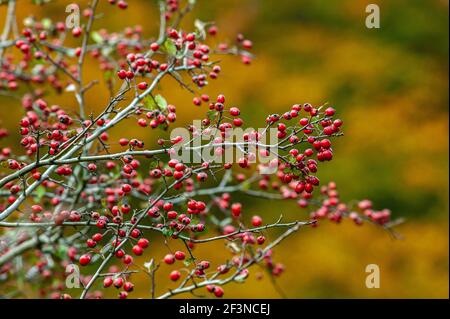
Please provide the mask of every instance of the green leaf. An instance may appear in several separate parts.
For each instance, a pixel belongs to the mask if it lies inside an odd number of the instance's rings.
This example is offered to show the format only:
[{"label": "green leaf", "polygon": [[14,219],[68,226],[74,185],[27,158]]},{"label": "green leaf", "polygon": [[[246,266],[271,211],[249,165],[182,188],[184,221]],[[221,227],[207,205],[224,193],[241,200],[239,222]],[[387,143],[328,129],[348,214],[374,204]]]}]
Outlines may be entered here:
[{"label": "green leaf", "polygon": [[154,158],[152,158],[149,164],[149,169],[153,169],[158,168],[158,160]]},{"label": "green leaf", "polygon": [[63,245],[59,245],[56,250],[55,254],[58,258],[62,259],[66,259],[67,255],[68,247]]},{"label": "green leaf", "polygon": [[41,20],[42,26],[43,24],[44,29],[49,30],[52,24],[52,21],[50,19],[46,18],[45,18]]},{"label": "green leaf", "polygon": [[162,230],[162,234],[167,237],[169,237],[173,235],[174,231],[173,229],[169,228],[163,228]]},{"label": "green leaf", "polygon": [[175,56],[177,52],[177,49],[175,45],[171,39],[166,39],[162,47],[163,51],[167,52],[170,55]]},{"label": "green leaf", "polygon": [[144,266],[147,270],[149,273],[153,271],[155,268],[154,258],[153,260],[152,258],[149,262],[145,262],[144,265]]},{"label": "green leaf", "polygon": [[109,81],[113,78],[114,73],[110,70],[107,71],[103,74],[104,78],[104,80],[108,82]]},{"label": "green leaf", "polygon": [[206,27],[206,23],[205,23],[200,20],[196,19],[194,23],[194,25],[197,30],[197,34],[200,40],[201,39],[205,39],[206,37],[206,33],[205,29]]},{"label": "green leaf", "polygon": [[218,111],[212,110],[211,110],[206,113],[206,114],[208,118],[208,119],[212,120],[216,118],[217,112]]},{"label": "green leaf", "polygon": [[248,181],[245,181],[241,183],[241,189],[245,191],[245,190],[249,190],[251,185],[252,184]]},{"label": "green leaf", "polygon": [[75,136],[79,133],[74,129],[73,129],[66,133],[67,137],[68,137],[70,138]]},{"label": "green leaf", "polygon": [[98,44],[100,44],[104,42],[104,40],[102,36],[96,31],[95,31],[91,33],[91,37],[94,42]]},{"label": "green leaf", "polygon": [[167,102],[164,97],[158,94],[158,95],[155,96],[155,100],[159,107],[160,108],[165,110],[167,107]]},{"label": "green leaf", "polygon": [[184,262],[183,262],[185,266],[186,267],[190,266],[194,261],[195,263],[195,259],[191,258],[186,259]]},{"label": "green leaf", "polygon": [[151,96],[150,95],[146,95],[143,101],[145,108],[150,109],[148,110],[153,110],[157,109],[155,102]]},{"label": "green leaf", "polygon": [[286,157],[288,161],[288,162],[292,164],[296,164],[297,162],[296,157],[295,157],[290,154]]},{"label": "green leaf", "polygon": [[167,102],[164,97],[158,94],[154,97],[147,95],[144,100],[144,104],[147,109],[152,110],[165,110],[167,107]]},{"label": "green leaf", "polygon": [[35,200],[36,203],[39,203],[44,195],[45,195],[46,191],[45,187],[41,185],[38,187],[37,188],[35,192],[36,195]]}]

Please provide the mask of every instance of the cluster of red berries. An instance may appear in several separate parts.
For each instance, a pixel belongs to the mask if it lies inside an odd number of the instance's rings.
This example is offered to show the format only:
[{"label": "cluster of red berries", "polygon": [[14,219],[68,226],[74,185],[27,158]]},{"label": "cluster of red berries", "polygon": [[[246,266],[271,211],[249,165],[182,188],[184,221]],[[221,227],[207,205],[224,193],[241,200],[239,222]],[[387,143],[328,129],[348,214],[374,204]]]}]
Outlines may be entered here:
[{"label": "cluster of red berries", "polygon": [[[168,104],[166,108],[147,111],[144,116],[149,120],[149,122],[144,118],[138,118],[137,124],[141,127],[150,127],[153,129],[158,128],[167,129],[170,123],[176,122],[176,106]],[[143,113],[142,109],[139,109],[135,114],[139,115]]]},{"label": "cluster of red berries", "polygon": [[[368,200],[363,200],[358,203],[356,209],[363,213],[359,213],[347,204],[340,201],[339,194],[335,182],[331,182],[327,185],[321,187],[320,192],[322,199],[316,210],[311,213],[310,218],[315,221],[326,218],[333,222],[340,223],[344,217],[351,219],[356,225],[361,225],[364,219],[367,219],[379,225],[383,225],[390,221],[390,210],[386,209],[379,211],[374,210],[372,207],[372,202]],[[303,208],[310,206],[310,203],[305,199],[300,199],[298,202],[299,206]],[[319,224],[314,222],[313,226],[317,226]]]},{"label": "cluster of red berries", "polygon": [[125,272],[120,272],[118,268],[113,266],[109,270],[110,275],[105,276],[103,280],[103,288],[115,287],[117,289],[122,289],[118,295],[119,299],[125,299],[128,297],[128,293],[132,292],[134,289],[134,284],[130,280],[130,275]]}]

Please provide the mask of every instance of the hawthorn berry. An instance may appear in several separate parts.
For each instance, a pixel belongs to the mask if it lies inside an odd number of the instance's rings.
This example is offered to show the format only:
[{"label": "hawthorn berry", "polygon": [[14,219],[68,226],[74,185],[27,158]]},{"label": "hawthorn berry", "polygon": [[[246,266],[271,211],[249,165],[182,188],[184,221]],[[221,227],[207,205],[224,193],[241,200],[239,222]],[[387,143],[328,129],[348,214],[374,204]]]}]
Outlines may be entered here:
[{"label": "hawthorn berry", "polygon": [[91,260],[91,255],[89,254],[83,254],[85,255],[81,255],[79,261],[82,266],[85,266],[89,264]]},{"label": "hawthorn berry", "polygon": [[181,277],[181,273],[179,271],[175,270],[171,272],[169,276],[169,277],[172,281],[176,281]]},{"label": "hawthorn berry", "polygon": [[141,82],[137,85],[138,89],[143,90],[147,89],[148,87],[148,83],[146,82]]},{"label": "hawthorn berry", "polygon": [[180,251],[176,251],[174,255],[175,259],[180,260],[184,260],[185,258],[185,253]]},{"label": "hawthorn berry", "polygon": [[143,249],[140,245],[136,245],[132,247],[132,250],[134,254],[138,256],[142,255],[143,251]]},{"label": "hawthorn berry", "polygon": [[174,255],[170,254],[167,254],[164,258],[164,262],[167,264],[173,264],[175,262],[175,258]]}]

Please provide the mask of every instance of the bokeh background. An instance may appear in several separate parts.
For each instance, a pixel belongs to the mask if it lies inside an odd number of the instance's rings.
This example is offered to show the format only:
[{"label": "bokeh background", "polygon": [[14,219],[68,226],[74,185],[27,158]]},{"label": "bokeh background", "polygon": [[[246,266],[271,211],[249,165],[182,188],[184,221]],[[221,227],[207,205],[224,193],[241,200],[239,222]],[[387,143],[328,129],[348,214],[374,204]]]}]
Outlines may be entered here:
[{"label": "bokeh background", "polygon": [[[295,103],[309,102],[317,105],[328,102],[336,108],[344,122],[345,136],[335,142],[335,159],[318,169],[321,181],[335,180],[345,200],[371,198],[377,208],[391,208],[394,217],[405,217],[407,222],[397,228],[405,239],[395,241],[384,231],[368,224],[358,228],[346,220],[340,225],[322,223],[320,227],[303,231],[283,243],[275,253],[275,260],[285,262],[286,272],[276,280],[280,289],[290,298],[448,298],[448,241],[449,186],[448,173],[448,48],[449,1],[443,0],[376,0],[281,0],[277,1],[241,0],[199,1],[193,15],[204,21],[216,21],[220,32],[217,39],[232,40],[238,31],[253,40],[256,57],[251,66],[243,66],[236,58],[224,57],[221,76],[203,91],[213,96],[223,92],[230,103],[241,108],[243,118],[249,126],[259,127],[267,114],[282,112]],[[118,31],[129,25],[141,24],[146,36],[157,35],[158,15],[155,1],[131,0],[126,12],[119,11],[102,1],[100,10],[106,14],[96,26]],[[241,197],[249,211],[262,215],[267,221],[276,220],[281,213],[288,219],[304,219],[308,215],[293,203],[270,202]],[[168,101],[178,106],[178,124],[188,124],[199,114],[191,103],[192,96],[170,79],[164,82],[162,92]],[[269,279],[256,280],[253,272],[246,285],[233,284],[226,287],[226,296],[240,298],[276,298],[281,297]],[[18,14],[21,19],[31,13],[37,17],[49,16],[54,20],[65,20],[64,6],[73,1],[53,1],[45,7],[31,5],[31,1],[19,1]],[[0,97],[0,124],[14,133],[22,111],[16,101]],[[381,8],[381,29],[365,28],[365,6],[376,2]],[[381,271],[381,289],[365,288],[365,266],[372,263],[379,264]],[[87,95],[90,111],[99,111],[108,97],[105,87],[101,85]],[[223,242],[196,249],[197,254],[219,258]],[[139,129],[127,127],[127,134],[155,140],[160,132]],[[148,280],[142,276],[134,296],[148,297]],[[75,107],[75,99],[55,97],[51,101],[69,107]],[[88,62],[88,77],[99,77],[93,62]],[[193,20],[187,17],[182,26],[187,30],[193,30]],[[0,22],[4,22],[5,6],[0,6]],[[19,134],[12,134],[8,142],[19,142]],[[154,254],[163,256],[165,250],[155,247]],[[160,278],[161,291],[169,284]],[[77,1],[83,8],[88,1]]]}]

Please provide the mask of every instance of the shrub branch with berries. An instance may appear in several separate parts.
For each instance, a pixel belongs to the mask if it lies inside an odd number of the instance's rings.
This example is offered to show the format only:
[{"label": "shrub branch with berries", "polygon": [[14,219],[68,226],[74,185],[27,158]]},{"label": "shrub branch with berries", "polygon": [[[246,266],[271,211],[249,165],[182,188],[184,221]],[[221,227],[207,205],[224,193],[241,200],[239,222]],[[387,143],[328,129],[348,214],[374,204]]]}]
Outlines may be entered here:
[{"label": "shrub branch with berries", "polygon": [[[365,221],[378,225],[396,236],[392,228],[398,221],[390,221],[390,210],[376,211],[368,200],[348,204],[341,202],[335,183],[329,182],[322,186],[316,175],[319,164],[333,159],[332,139],[342,135],[343,120],[336,118],[335,109],[327,105],[295,104],[281,115],[273,114],[262,120],[263,130],[245,132],[241,142],[227,140],[229,129],[244,127],[240,109],[228,105],[223,94],[214,99],[199,91],[220,76],[220,55],[237,55],[244,64],[250,64],[254,57],[250,52],[253,43],[239,34],[234,43],[221,43],[214,47],[208,45],[210,37],[217,37],[218,29],[215,24],[197,20],[189,31],[181,28],[181,21],[194,7],[195,1],[168,0],[159,2],[160,28],[158,37],[145,39],[139,26],[127,28],[120,33],[93,29],[101,8],[99,0],[93,0],[82,13],[82,25],[69,30],[63,22],[52,22],[48,19],[27,18],[18,28],[15,15],[16,1],[10,0],[0,8],[7,11],[0,43],[0,95],[20,99],[24,114],[17,126],[22,139],[17,147],[0,146],[0,285],[12,295],[20,293],[14,283],[20,279],[38,286],[42,297],[65,298],[98,298],[111,286],[118,288],[118,298],[125,298],[133,291],[135,274],[141,272],[148,275],[149,298],[165,298],[185,293],[222,297],[226,283],[245,281],[256,264],[263,267],[271,278],[281,275],[285,266],[273,259],[276,246],[301,228],[318,226],[318,220],[325,219],[338,223],[345,217],[360,225]],[[162,78],[169,78],[194,95],[191,107],[200,113],[199,105],[209,108],[198,124],[188,127],[189,137],[177,136],[148,143],[136,138],[111,140],[110,133],[120,123],[136,124],[144,129],[170,130],[176,120],[176,106],[168,103],[161,85]],[[279,211],[267,222],[234,199],[238,193],[264,200],[292,200],[311,214],[303,220],[284,220]],[[174,159],[175,149],[198,154],[207,147],[220,158],[227,149],[239,151],[240,157],[228,162],[202,159],[195,163]],[[99,114],[90,113],[85,95],[103,80],[110,93],[109,101],[95,101],[104,108]],[[196,257],[196,247],[215,241],[225,242],[223,260],[203,260]],[[69,264],[81,265],[81,288],[75,293],[64,287]],[[77,113],[52,103],[52,96],[60,94],[75,96],[78,106]],[[83,75],[87,60],[95,62],[104,74],[103,79],[86,82]],[[171,270],[169,277],[174,283],[172,287],[155,287],[155,280],[164,267]],[[156,244],[163,237],[167,254],[162,260],[155,256],[151,246]],[[276,129],[277,143],[264,143],[270,129]],[[109,4],[125,10],[129,5],[124,1],[109,0]],[[193,141],[212,135],[211,141],[193,147]],[[64,39],[72,37],[79,47],[69,47]],[[0,128],[0,139],[4,140],[10,132]],[[256,161],[257,155],[261,158],[272,156],[269,162]],[[182,249],[175,251],[170,247],[180,242]],[[265,174],[267,168],[271,168],[275,174]]]}]

